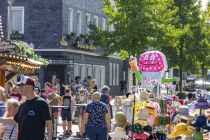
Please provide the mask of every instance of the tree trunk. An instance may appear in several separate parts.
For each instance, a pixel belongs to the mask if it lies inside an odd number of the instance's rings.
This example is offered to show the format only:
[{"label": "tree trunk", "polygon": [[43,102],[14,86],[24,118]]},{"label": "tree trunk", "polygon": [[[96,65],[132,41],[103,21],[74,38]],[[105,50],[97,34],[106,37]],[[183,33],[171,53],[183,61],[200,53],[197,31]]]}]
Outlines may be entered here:
[{"label": "tree trunk", "polygon": [[182,74],[183,66],[183,51],[182,40],[181,42],[180,55],[180,64],[178,65],[180,65],[179,69],[180,67],[180,71],[179,75],[180,79],[179,86],[179,93],[182,94],[182,82],[183,78]]}]

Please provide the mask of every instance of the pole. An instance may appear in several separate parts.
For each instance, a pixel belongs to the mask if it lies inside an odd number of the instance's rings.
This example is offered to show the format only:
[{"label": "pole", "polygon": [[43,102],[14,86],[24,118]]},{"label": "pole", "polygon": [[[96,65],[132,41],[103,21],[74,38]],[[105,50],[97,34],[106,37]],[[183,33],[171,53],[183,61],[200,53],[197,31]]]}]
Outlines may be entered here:
[{"label": "pole", "polygon": [[[135,98],[136,87],[134,85],[132,88],[132,92],[134,96],[134,103],[133,108],[133,112],[132,116],[133,114],[132,121],[132,128],[134,124],[134,119],[135,121],[134,117],[135,113],[135,108],[136,96]],[[132,134],[131,140],[133,140],[133,131]]]}]

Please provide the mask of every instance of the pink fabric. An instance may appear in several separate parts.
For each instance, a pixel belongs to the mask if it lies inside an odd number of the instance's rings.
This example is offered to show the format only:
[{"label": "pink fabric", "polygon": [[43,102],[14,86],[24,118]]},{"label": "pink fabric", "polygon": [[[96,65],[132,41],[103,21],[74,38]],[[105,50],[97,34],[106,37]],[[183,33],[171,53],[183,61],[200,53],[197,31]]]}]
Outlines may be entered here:
[{"label": "pink fabric", "polygon": [[47,94],[48,94],[52,93],[52,89],[50,88],[47,89]]},{"label": "pink fabric", "polygon": [[[146,140],[150,135],[149,134],[144,132],[145,133],[138,133],[140,134],[133,133],[133,137],[137,139],[144,140]],[[131,137],[132,136],[132,132],[129,132],[129,136]]]},{"label": "pink fabric", "polygon": [[139,61],[139,69],[144,72],[159,72],[164,71],[167,66],[166,67],[165,57],[161,52],[157,51],[149,51],[144,53],[140,56]]}]

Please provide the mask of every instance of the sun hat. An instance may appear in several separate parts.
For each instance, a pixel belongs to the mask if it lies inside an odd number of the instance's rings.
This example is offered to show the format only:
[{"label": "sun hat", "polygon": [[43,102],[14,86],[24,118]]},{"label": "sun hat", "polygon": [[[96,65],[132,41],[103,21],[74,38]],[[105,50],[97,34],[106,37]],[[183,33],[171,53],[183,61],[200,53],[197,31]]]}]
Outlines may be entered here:
[{"label": "sun hat", "polygon": [[129,135],[131,138],[132,134],[134,138],[137,139],[145,139],[145,140],[151,135],[145,132],[144,131],[142,125],[138,123],[137,123],[133,125],[132,126],[132,131],[129,132]]},{"label": "sun hat", "polygon": [[156,115],[154,116],[158,115],[156,114],[153,106],[149,105],[147,105],[146,108],[148,109],[149,115]]},{"label": "sun hat", "polygon": [[184,135],[192,135],[193,133],[193,131],[189,129],[185,123],[180,123],[176,125],[173,131],[169,134],[168,138],[173,138]]},{"label": "sun hat", "polygon": [[210,109],[206,110],[205,111],[205,115],[206,117],[210,116]]},{"label": "sun hat", "polygon": [[129,135],[131,138],[133,133],[133,138],[142,140],[146,140],[150,135],[150,134],[145,132],[139,133],[135,133],[129,132]]},{"label": "sun hat", "polygon": [[203,135],[200,131],[200,130],[199,126],[197,129],[196,127],[196,131],[193,135],[193,139],[196,140],[203,140]]},{"label": "sun hat", "polygon": [[85,89],[84,88],[80,88],[78,89],[79,93],[84,93]]},{"label": "sun hat", "polygon": [[125,116],[126,115],[122,112],[117,112],[115,115],[115,121],[117,122],[119,117],[121,116]]},{"label": "sun hat", "polygon": [[28,85],[35,86],[35,82],[34,79],[31,78],[27,76],[22,76],[19,82],[15,83],[19,86],[24,85]]},{"label": "sun hat", "polygon": [[142,91],[140,94],[140,99],[144,101],[147,101],[149,98],[150,94],[146,91]]},{"label": "sun hat", "polygon": [[207,100],[202,97],[200,97],[196,103],[195,106],[196,109],[206,109],[210,108],[210,107]]},{"label": "sun hat", "polygon": [[107,134],[112,138],[115,138],[128,139],[128,136],[126,135],[126,131],[124,131],[124,129],[120,127],[116,127],[114,130],[114,132],[110,133]]},{"label": "sun hat", "polygon": [[202,127],[203,129],[210,130],[210,127],[208,126],[207,125],[207,118],[203,115],[199,115],[201,116],[197,116],[195,120],[192,122],[192,126],[197,127]]},{"label": "sun hat", "polygon": [[183,116],[189,119],[194,119],[195,118],[194,114],[190,113],[189,111],[189,107],[187,106],[180,106],[178,110],[178,116],[181,117]]},{"label": "sun hat", "polygon": [[151,133],[152,131],[152,127],[149,125],[143,127],[144,132]]},{"label": "sun hat", "polygon": [[160,113],[160,106],[157,102],[153,102],[152,105],[153,106],[156,113]]},{"label": "sun hat", "polygon": [[140,107],[138,114],[138,119],[141,120],[146,120],[150,117],[148,109],[144,107]]}]

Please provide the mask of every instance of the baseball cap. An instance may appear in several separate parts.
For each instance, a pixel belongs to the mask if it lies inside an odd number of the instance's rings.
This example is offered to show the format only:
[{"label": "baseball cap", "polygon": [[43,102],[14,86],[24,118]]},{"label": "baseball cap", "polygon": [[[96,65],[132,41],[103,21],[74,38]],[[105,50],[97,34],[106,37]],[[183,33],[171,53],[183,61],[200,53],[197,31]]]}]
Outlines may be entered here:
[{"label": "baseball cap", "polygon": [[34,79],[31,78],[27,76],[22,76],[19,82],[17,82],[18,87],[19,86],[24,85],[28,85],[35,86],[35,82]]}]

